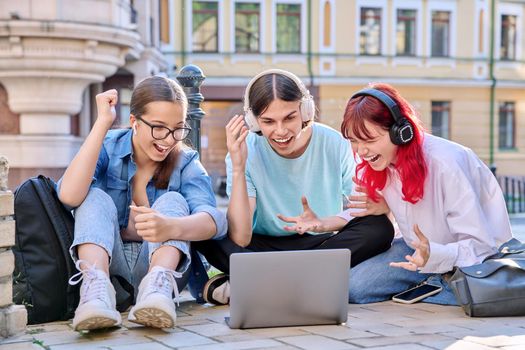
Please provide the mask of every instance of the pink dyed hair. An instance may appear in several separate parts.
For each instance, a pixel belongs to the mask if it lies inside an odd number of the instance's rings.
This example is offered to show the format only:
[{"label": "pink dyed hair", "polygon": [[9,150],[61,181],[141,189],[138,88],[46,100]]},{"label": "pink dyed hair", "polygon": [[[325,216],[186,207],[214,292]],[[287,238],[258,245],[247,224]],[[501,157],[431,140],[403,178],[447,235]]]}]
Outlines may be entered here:
[{"label": "pink dyed hair", "polygon": [[[406,145],[398,145],[395,168],[400,177],[402,185],[403,200],[415,204],[424,196],[424,184],[427,177],[428,171],[423,152],[422,146],[424,135],[424,130],[412,106],[392,86],[382,83],[375,83],[368,86],[386,94],[396,102],[402,115],[411,123],[414,129],[414,139]],[[350,133],[361,140],[371,139],[371,132],[365,128],[365,120],[375,124],[388,131],[394,123],[394,118],[384,104],[372,96],[359,96],[349,100],[344,113],[344,117],[341,127],[341,131],[344,137],[348,139]],[[384,189],[389,173],[388,168],[381,171],[374,171],[368,163],[363,161],[357,165],[357,174],[361,174],[358,180],[366,189],[368,194],[374,201],[378,200],[376,190]]]}]

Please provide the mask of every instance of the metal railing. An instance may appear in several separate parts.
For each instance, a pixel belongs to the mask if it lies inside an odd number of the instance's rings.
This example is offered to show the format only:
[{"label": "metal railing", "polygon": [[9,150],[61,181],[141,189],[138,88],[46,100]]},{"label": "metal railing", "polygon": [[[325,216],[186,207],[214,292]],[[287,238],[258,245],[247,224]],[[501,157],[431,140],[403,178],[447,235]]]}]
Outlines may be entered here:
[{"label": "metal railing", "polygon": [[506,202],[508,213],[518,213],[525,212],[525,176],[498,176],[498,181],[502,189],[503,193]]}]

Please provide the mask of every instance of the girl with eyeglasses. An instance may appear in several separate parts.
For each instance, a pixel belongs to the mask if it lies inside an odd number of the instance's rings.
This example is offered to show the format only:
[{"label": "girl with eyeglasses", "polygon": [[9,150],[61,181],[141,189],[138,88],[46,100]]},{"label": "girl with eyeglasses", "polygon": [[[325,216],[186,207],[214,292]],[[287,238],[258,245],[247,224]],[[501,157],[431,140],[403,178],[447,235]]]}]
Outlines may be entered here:
[{"label": "girl with eyeglasses", "polygon": [[[80,301],[73,320],[74,330],[87,330],[117,326],[121,323],[121,317],[116,308],[117,304],[123,306],[130,293],[136,295],[136,303],[129,313],[128,319],[133,322],[156,328],[169,328],[175,326],[176,312],[172,297],[187,283],[190,262],[189,241],[222,238],[226,233],[227,226],[224,214],[217,210],[210,180],[195,151],[183,146],[182,142],[191,130],[186,124],[187,99],[182,89],[175,81],[160,77],[150,77],[141,81],[133,91],[130,104],[130,129],[109,130],[115,119],[114,108],[118,102],[117,90],[109,90],[96,96],[98,117],[90,133],[58,184],[59,199],[67,206],[74,209],[75,219],[74,241],[70,251],[80,272],[71,278],[70,284],[82,283],[80,289]],[[118,276],[126,281],[112,284],[109,277]],[[133,287],[133,292],[127,293],[121,287],[127,283]]]}]

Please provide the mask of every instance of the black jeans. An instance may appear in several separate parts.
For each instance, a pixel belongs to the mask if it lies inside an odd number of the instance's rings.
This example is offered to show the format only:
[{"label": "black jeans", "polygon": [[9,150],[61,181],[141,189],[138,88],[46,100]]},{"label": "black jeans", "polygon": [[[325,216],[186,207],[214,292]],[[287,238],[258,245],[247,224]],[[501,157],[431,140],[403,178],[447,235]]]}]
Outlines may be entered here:
[{"label": "black jeans", "polygon": [[292,235],[288,236],[273,236],[253,234],[250,244],[245,248],[236,244],[228,237],[221,240],[212,240],[192,242],[192,247],[205,256],[208,262],[216,268],[229,275],[229,256],[234,253],[251,252],[274,251],[301,250],[346,248],[351,251],[351,265],[355,266],[363,261],[389,249],[394,235],[394,229],[390,220],[384,215],[379,216],[368,216],[360,218],[354,218],[337,233]]}]

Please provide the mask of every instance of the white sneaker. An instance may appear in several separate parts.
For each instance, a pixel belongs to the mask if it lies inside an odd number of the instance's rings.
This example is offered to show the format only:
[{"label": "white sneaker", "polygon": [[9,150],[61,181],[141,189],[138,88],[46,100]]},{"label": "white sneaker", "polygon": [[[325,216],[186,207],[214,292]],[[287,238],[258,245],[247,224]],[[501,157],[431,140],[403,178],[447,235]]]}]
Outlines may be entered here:
[{"label": "white sneaker", "polygon": [[81,269],[79,264],[83,263],[85,267],[88,263],[82,260],[78,260],[75,265],[80,272],[71,277],[69,281],[70,285],[75,285],[83,280],[80,290],[80,300],[73,319],[73,326],[75,330],[88,330],[113,327],[121,324],[121,318],[120,314],[116,309],[115,290],[108,277],[102,270],[96,269],[94,265],[87,268]]},{"label": "white sneaker", "polygon": [[158,328],[170,328],[174,327],[176,319],[176,311],[173,299],[173,291],[178,303],[179,294],[175,278],[181,277],[183,274],[165,268],[160,266],[155,266],[142,280],[140,284],[136,304],[131,310],[128,316],[129,321],[151,327]]}]

